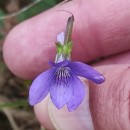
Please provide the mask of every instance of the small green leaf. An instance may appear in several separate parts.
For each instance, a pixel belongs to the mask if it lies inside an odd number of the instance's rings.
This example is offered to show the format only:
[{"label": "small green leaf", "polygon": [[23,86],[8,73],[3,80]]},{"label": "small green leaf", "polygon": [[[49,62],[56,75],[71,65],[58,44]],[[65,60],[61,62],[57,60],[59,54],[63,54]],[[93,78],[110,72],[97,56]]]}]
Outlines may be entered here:
[{"label": "small green leaf", "polygon": [[63,59],[66,60],[70,59],[70,55],[72,50],[72,42],[71,41],[69,42],[68,43],[63,45],[60,43],[56,43],[57,49],[57,58],[59,59],[61,55]]}]

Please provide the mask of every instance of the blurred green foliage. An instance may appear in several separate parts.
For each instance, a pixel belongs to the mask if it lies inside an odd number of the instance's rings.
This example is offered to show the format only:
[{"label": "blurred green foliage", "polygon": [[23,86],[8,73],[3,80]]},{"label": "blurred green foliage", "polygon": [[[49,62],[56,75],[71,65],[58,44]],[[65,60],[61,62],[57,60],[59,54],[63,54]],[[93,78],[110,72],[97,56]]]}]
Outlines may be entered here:
[{"label": "blurred green foliage", "polygon": [[[54,6],[60,2],[61,1],[63,0],[31,0],[32,2],[26,6],[19,10],[19,12],[17,12],[15,17],[19,20],[17,21],[22,21],[27,19],[40,13]],[[9,15],[11,16],[11,14],[6,14],[4,10],[3,11],[1,7],[0,10],[0,28],[2,25],[1,21],[5,19],[1,19],[1,17]],[[26,3],[26,0],[25,1]]]},{"label": "blurred green foliage", "polygon": [[[0,28],[1,30],[4,26],[4,24],[3,20],[0,20]],[[3,10],[0,9],[0,17],[4,16],[4,14]],[[4,38],[4,36],[1,32],[0,35],[0,40]]]},{"label": "blurred green foliage", "polygon": [[[63,0],[29,0],[32,1],[29,5],[28,2],[25,0],[24,4],[25,3],[27,2],[27,4],[27,5],[22,8],[17,12],[13,13],[9,13],[9,15],[6,10],[5,12],[5,7],[4,7],[1,4],[0,9],[0,40],[4,38],[4,36],[1,32],[1,31],[4,27],[4,20],[12,17],[16,19],[18,22],[18,23],[23,21],[36,15],[54,6]],[[6,7],[7,2],[6,1],[10,2],[8,1],[10,0],[5,0],[5,4],[6,3],[5,5]]]},{"label": "blurred green foliage", "polygon": [[[42,12],[56,5],[58,2],[57,0],[42,0],[40,1],[31,7],[27,9],[27,10],[23,12],[18,15],[18,20],[22,21],[29,18]],[[32,0],[35,1],[37,0]]]},{"label": "blurred green foliage", "polygon": [[[1,8],[0,10],[0,17],[3,17],[4,16],[4,12]],[[4,26],[3,25],[3,21],[1,19],[0,21],[0,27]]]},{"label": "blurred green foliage", "polygon": [[4,103],[6,102],[2,103],[0,103],[0,108],[9,107],[18,107],[29,106],[28,101],[26,100],[17,100],[19,101],[9,102]]}]

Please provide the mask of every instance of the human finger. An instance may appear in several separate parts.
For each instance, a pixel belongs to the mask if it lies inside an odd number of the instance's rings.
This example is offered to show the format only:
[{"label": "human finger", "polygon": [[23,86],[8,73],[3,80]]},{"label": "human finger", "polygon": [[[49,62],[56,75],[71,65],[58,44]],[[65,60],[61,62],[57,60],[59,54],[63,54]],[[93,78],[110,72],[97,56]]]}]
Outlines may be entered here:
[{"label": "human finger", "polygon": [[100,86],[98,86],[92,83],[90,83],[90,108],[94,124],[95,128],[95,130],[128,130],[130,129],[129,118],[129,105],[130,97],[129,99],[130,83],[130,79],[129,81],[130,73],[129,64],[123,65],[118,65],[120,64],[116,65],[105,65],[101,67],[99,67],[99,70],[102,71],[102,72],[106,78],[106,80],[103,85],[102,83]]},{"label": "human finger", "polygon": [[90,1],[82,0],[75,0],[77,1],[72,1],[55,7],[48,11],[28,20],[14,28],[10,33],[5,41],[4,48],[4,58],[7,65],[12,72],[18,76],[24,78],[29,79],[33,78],[40,73],[45,69],[48,68],[48,60],[53,60],[55,55],[55,45],[56,37],[58,33],[65,30],[66,22],[69,15],[68,13],[61,11],[57,10],[67,10],[73,13],[75,18],[73,33],[73,37],[74,45],[72,55],[72,59],[81,61],[85,62],[91,61],[99,57],[101,57],[119,53],[130,49],[129,43],[130,39],[130,33],[129,29],[130,19],[130,1],[126,0],[125,1],[119,0],[108,1],[110,0],[103,1],[103,0],[98,1],[94,0]]}]

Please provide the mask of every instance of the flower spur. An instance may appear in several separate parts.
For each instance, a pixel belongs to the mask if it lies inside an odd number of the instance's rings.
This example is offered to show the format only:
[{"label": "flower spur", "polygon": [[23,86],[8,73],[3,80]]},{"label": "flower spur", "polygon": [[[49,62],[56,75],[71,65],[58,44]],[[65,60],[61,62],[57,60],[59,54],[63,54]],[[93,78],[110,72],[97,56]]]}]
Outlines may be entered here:
[{"label": "flower spur", "polygon": [[37,76],[35,80],[33,81],[29,91],[29,104],[34,105],[42,101],[48,94],[50,92],[51,99],[54,105],[59,109],[63,107],[65,105],[67,105],[69,111],[73,111],[74,110],[80,105],[84,98],[85,94],[85,90],[84,86],[78,76],[84,77],[98,84],[104,83],[105,79],[103,75],[102,75],[90,66],[80,62],[72,62],[70,59],[70,54],[72,46],[71,37],[71,32],[74,19],[72,15],[68,20],[67,27],[65,35],[64,32],[60,33],[57,37],[57,54],[56,56],[55,63],[50,62],[51,67],[52,68],[44,72]]}]

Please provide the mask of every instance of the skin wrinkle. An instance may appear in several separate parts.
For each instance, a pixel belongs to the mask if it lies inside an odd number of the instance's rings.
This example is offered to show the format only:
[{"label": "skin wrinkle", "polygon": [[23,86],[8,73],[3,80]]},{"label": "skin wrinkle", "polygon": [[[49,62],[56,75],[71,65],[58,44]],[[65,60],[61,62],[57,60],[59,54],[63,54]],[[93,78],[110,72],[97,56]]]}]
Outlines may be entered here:
[{"label": "skin wrinkle", "polygon": [[[119,126],[123,129],[127,129],[126,130],[130,128],[130,125],[125,123],[128,121],[124,121],[122,120],[127,118],[123,117],[125,118],[121,117],[125,115],[123,114],[122,116],[122,111],[123,113],[124,109],[122,109],[122,106],[126,104],[126,107],[124,107],[128,110],[126,110],[127,114],[126,115],[129,122],[130,122],[129,115],[130,111],[129,107],[130,108],[129,104],[130,100],[129,97],[129,93],[130,87],[126,84],[129,84],[126,82],[128,82],[127,78],[125,78],[128,73],[128,78],[129,76],[128,72],[129,68],[126,68],[126,70],[124,70],[120,76],[121,81],[123,81],[121,86],[123,87],[119,90],[119,120],[122,126]],[[124,75],[124,80],[122,80],[122,76]]]},{"label": "skin wrinkle", "polygon": [[113,88],[112,97],[112,104],[113,110],[112,108],[113,112],[112,110],[113,114],[113,120],[117,125],[115,126],[118,126],[114,129],[120,129],[118,130],[122,129],[121,122],[120,124],[121,119],[119,117],[121,113],[119,113],[119,104],[120,100],[119,97],[119,93],[121,88],[119,88],[119,84],[120,85],[122,80],[122,76],[124,72],[123,72],[118,76],[117,77],[117,82],[115,85],[113,81],[112,85],[113,83],[112,87],[113,86],[112,90]]},{"label": "skin wrinkle", "polygon": [[[122,89],[117,87],[120,86],[122,80],[122,76],[125,71],[123,72],[121,73],[123,74],[121,74],[117,77],[118,81],[116,84],[117,85],[111,85],[115,87],[111,88],[113,89],[112,91],[110,87],[110,92],[108,90],[108,96],[111,92],[112,95],[109,96],[110,99],[112,96],[112,106],[111,104],[112,109],[111,114],[112,112],[112,118],[114,123],[113,124],[113,128],[111,129],[118,129],[118,130],[122,129],[120,130],[125,129],[127,128],[123,128],[124,121],[123,123],[122,117],[121,119],[120,117],[120,113],[121,115],[120,110],[120,101],[119,94],[121,90]],[[114,83],[115,82],[111,83],[114,84]]]},{"label": "skin wrinkle", "polygon": [[[121,82],[125,80],[122,80],[122,76],[126,74],[127,70],[127,69],[123,71],[118,77],[119,82],[117,84],[114,88],[113,93],[113,115],[114,115],[116,111],[117,115],[118,116],[115,115],[114,119],[117,124],[119,130],[122,129],[120,130],[125,129],[126,130],[130,128],[126,127],[128,125],[124,122],[126,121],[124,119],[126,118],[122,118],[121,115],[123,113],[120,112],[122,108],[123,104],[121,104],[121,102],[124,103],[120,100],[120,96],[119,95],[123,88],[125,91],[126,87],[125,85],[124,87],[124,83]],[[123,87],[119,89],[118,86],[119,86]],[[114,93],[115,91],[116,93],[115,94],[117,95],[114,95]],[[124,96],[121,97],[124,98]],[[128,108],[127,111],[129,110]]]},{"label": "skin wrinkle", "polygon": [[[91,8],[92,6],[95,10],[95,12],[90,10],[92,9],[87,9],[91,11],[91,18],[95,20],[97,25],[98,25],[98,33],[101,40],[102,46],[103,48],[107,48],[107,51],[105,50],[104,49],[105,55],[109,55],[112,50],[114,51],[112,52],[118,53],[118,48],[121,48],[125,44],[130,40],[128,38],[126,41],[125,37],[123,40],[121,37],[117,37],[123,35],[125,29],[125,32],[129,32],[129,26],[126,25],[129,24],[130,19],[129,17],[129,13],[126,13],[124,16],[124,12],[126,12],[126,8],[130,7],[125,5],[123,6],[125,7],[118,7],[118,4],[114,3],[117,2],[114,0],[114,2],[107,2],[110,3],[106,6],[101,6],[101,3],[101,2],[98,3],[94,2],[96,3],[91,2]],[[108,46],[111,44],[108,44],[112,42],[115,41],[112,47]],[[123,41],[122,40],[124,41],[124,44],[118,44]],[[99,6],[100,6],[102,7],[100,8],[96,8]],[[113,36],[113,31],[114,33],[114,39]],[[118,17],[115,19],[116,15]],[[111,7],[116,6],[113,8]],[[102,16],[101,14],[102,12]],[[116,49],[115,47],[116,45]],[[99,17],[96,17],[97,16]],[[112,21],[114,22],[111,22]],[[125,23],[127,24],[124,24]]]},{"label": "skin wrinkle", "polygon": [[[120,122],[123,129],[126,129],[124,128],[125,126],[122,120],[121,120],[122,117],[121,117],[121,113],[122,113],[122,106],[124,103],[129,101],[129,98],[126,99],[126,100],[123,101],[122,98],[124,95],[125,92],[124,91],[125,90],[125,85],[123,85],[122,89],[120,90],[120,92],[119,92],[119,112],[120,114],[119,114],[119,120],[120,120]],[[128,108],[128,111],[129,111],[129,108]],[[122,95],[123,92],[123,95]],[[128,106],[129,107],[129,106]]]},{"label": "skin wrinkle", "polygon": [[[123,74],[124,76],[127,74],[128,68],[126,70],[125,69],[121,75],[120,74],[119,80],[119,84],[117,84],[117,87],[118,87],[119,85],[123,87],[117,90],[119,90],[119,96],[118,94],[119,98],[120,99],[117,99],[118,104],[119,108],[119,116],[120,116],[118,119],[119,119],[119,123],[120,121],[119,125],[120,123],[121,125],[119,126],[123,128],[121,129],[126,129],[128,128],[124,126],[128,126],[123,124],[126,124],[121,120],[120,119],[121,119],[123,118],[119,118],[121,117],[120,114],[121,115],[122,112],[121,111],[123,104],[128,102],[129,100],[129,93],[124,92],[126,91],[130,91],[125,89],[128,89],[126,87],[127,83],[125,83],[129,81],[125,81],[125,76],[124,79],[123,81],[122,78]],[[128,114],[126,115],[129,115],[129,105],[128,108]],[[124,94],[122,96],[122,92],[126,94]],[[121,121],[124,123],[121,124],[121,123]],[[117,88],[115,88],[115,92],[116,90]],[[127,94],[127,98],[126,96]]]},{"label": "skin wrinkle", "polygon": [[116,84],[117,85],[113,85],[114,87],[113,86],[112,99],[112,108],[113,108],[111,112],[114,113],[112,115],[114,123],[115,125],[116,123],[116,127],[113,125],[114,126],[113,129],[120,129],[118,130],[122,129],[122,125],[121,121],[123,121],[119,118],[121,113],[119,113],[119,106],[120,108],[119,102],[120,102],[119,98],[119,94],[118,90],[121,91],[119,90],[121,89],[117,89],[120,84],[120,82],[122,79],[122,74],[117,77],[118,81]]},{"label": "skin wrinkle", "polygon": [[[115,65],[115,69],[112,73],[106,74],[104,70],[103,73],[107,79],[103,86],[101,84],[100,87],[95,86],[95,84],[90,84],[90,109],[92,113],[93,121],[95,126],[95,130],[109,130],[107,129],[114,130],[129,130],[130,128],[129,120],[130,122],[129,115],[130,112],[129,107],[129,99],[130,101],[129,94],[130,89],[128,77],[130,77],[130,70],[127,65],[127,67],[123,67],[123,65],[121,65],[122,67],[122,69],[118,69],[118,66]],[[108,84],[110,80],[112,81],[111,84]],[[91,91],[93,91],[93,93],[91,96]],[[104,114],[106,113],[106,108],[108,114]],[[114,73],[115,77],[113,77],[113,73]],[[103,97],[105,98],[100,98]],[[108,68],[110,68],[109,66]],[[107,70],[107,67],[106,68]],[[111,69],[110,70],[111,72]]]}]

